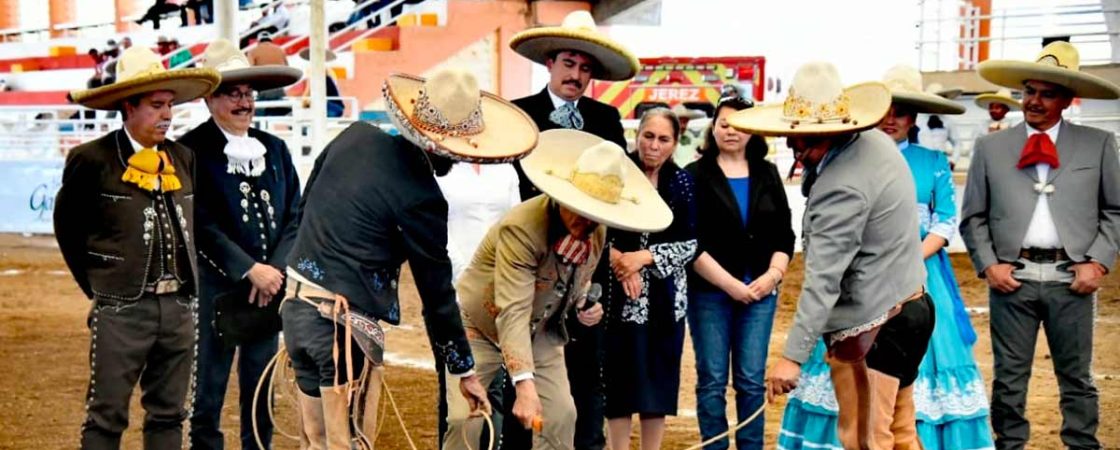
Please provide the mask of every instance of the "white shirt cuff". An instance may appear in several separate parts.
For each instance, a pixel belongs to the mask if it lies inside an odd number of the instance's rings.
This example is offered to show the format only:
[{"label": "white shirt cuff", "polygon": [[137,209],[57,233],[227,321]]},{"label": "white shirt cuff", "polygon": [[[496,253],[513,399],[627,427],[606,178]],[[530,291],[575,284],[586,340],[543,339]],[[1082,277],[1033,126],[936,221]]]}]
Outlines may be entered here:
[{"label": "white shirt cuff", "polygon": [[533,372],[525,372],[520,374],[514,375],[511,376],[511,379],[515,384],[521,381],[534,379]]},{"label": "white shirt cuff", "polygon": [[463,378],[468,377],[474,375],[476,373],[474,369],[472,369],[460,374],[451,374],[449,373],[450,376],[454,378]]}]

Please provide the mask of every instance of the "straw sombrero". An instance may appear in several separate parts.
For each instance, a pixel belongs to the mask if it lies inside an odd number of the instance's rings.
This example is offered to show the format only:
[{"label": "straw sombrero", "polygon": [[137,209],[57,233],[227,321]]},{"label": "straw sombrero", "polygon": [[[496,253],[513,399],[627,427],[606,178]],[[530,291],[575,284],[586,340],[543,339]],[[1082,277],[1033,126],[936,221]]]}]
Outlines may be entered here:
[{"label": "straw sombrero", "polygon": [[891,90],[892,103],[907,106],[918,113],[935,114],[961,114],[965,112],[965,108],[961,105],[938,95],[922,91],[922,76],[916,67],[905,65],[896,65],[888,70],[883,77],[883,83]]},{"label": "straw sombrero", "polygon": [[[306,61],[310,61],[310,47],[305,47],[298,52],[298,57]],[[329,62],[333,61],[337,59],[337,55],[330,49],[326,49],[324,58],[324,62]]]},{"label": "straw sombrero", "polygon": [[686,107],[683,103],[679,103],[670,110],[679,118],[688,119],[696,119],[705,118],[708,116],[702,111]]},{"label": "straw sombrero", "polygon": [[986,109],[993,103],[1003,104],[1012,110],[1022,110],[1022,104],[1014,98],[1010,89],[1002,88],[1000,90],[994,93],[986,93],[978,95],[975,99],[976,106]]},{"label": "straw sombrero", "polygon": [[1120,99],[1120,86],[1100,77],[1080,71],[1080,59],[1078,50],[1070,43],[1063,41],[1055,41],[1044,47],[1033,62],[1006,60],[991,60],[982,62],[978,67],[978,73],[984,79],[994,84],[1011,89],[1021,89],[1026,81],[1031,80],[1043,81],[1063,86],[1073,91],[1076,97],[1099,99]]},{"label": "straw sombrero", "polygon": [[963,93],[963,89],[959,87],[946,88],[941,84],[935,82],[927,85],[925,92],[943,97],[951,100],[960,97]]},{"label": "straw sombrero", "polygon": [[255,91],[262,91],[287,86],[299,80],[303,73],[297,68],[280,65],[266,65],[252,66],[247,57],[230,41],[226,39],[216,39],[204,50],[202,66],[218,70],[221,75],[221,85],[249,84]]},{"label": "straw sombrero", "polygon": [[730,125],[747,133],[768,136],[818,136],[851,133],[875,127],[891,106],[891,94],[886,85],[878,82],[866,82],[843,88],[835,66],[826,62],[805,63],[796,72],[784,103],[759,106],[734,113],[726,119]]},{"label": "straw sombrero", "polygon": [[521,162],[522,168],[532,183],[549,197],[583,217],[616,229],[638,232],[654,232],[666,229],[673,221],[673,214],[652,184],[617,144],[582,131],[565,129],[553,129],[541,133],[538,148]]},{"label": "straw sombrero", "polygon": [[510,42],[510,48],[528,59],[543,65],[556,51],[573,50],[589,54],[598,62],[598,67],[592,70],[592,78],[611,81],[627,80],[633,78],[640,69],[640,63],[634,55],[619,43],[598,31],[596,24],[588,11],[576,11],[567,15],[560,26],[539,27],[523,31],[515,35]]},{"label": "straw sombrero", "polygon": [[427,79],[405,74],[392,74],[385,80],[382,90],[388,115],[400,133],[412,143],[428,151],[459,161],[482,163],[504,163],[520,159],[537,145],[538,128],[529,116],[511,103],[493,94],[480,91],[475,77],[468,71],[461,69],[442,69]]},{"label": "straw sombrero", "polygon": [[117,110],[123,100],[141,94],[157,91],[172,91],[174,95],[173,103],[178,104],[190,101],[209,94],[219,85],[220,75],[215,69],[205,68],[181,69],[169,70],[165,68],[157,55],[148,48],[140,46],[133,46],[123,52],[116,62],[117,73],[116,82],[103,86],[91,89],[72,91],[67,95],[70,101],[92,109],[107,110]]}]

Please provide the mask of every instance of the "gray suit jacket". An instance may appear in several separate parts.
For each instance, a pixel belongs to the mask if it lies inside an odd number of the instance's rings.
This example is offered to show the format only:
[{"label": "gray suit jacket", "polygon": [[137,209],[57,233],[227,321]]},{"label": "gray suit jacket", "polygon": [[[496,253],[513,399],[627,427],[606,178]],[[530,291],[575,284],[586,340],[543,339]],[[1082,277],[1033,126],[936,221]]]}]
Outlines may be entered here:
[{"label": "gray suit jacket", "polygon": [[[1064,249],[1073,261],[1082,262],[1091,258],[1111,269],[1115,260],[1120,236],[1120,156],[1112,133],[1061,121],[1056,146],[1059,154],[1060,166],[1051,170],[1047,181],[1055,187],[1048,202]],[[1039,182],[1035,166],[1020,169],[1016,167],[1027,138],[1026,124],[1021,125],[982,137],[976,141],[962,207],[961,234],[971,256],[974,268],[983,276],[984,269],[1000,262],[1016,261],[1037,201],[1034,185]]]},{"label": "gray suit jacket", "polygon": [[925,269],[921,253],[919,221],[914,183],[908,166],[894,142],[879,130],[862,132],[857,140],[827,163],[810,191],[803,221],[803,246],[805,257],[805,279],[794,322],[787,339],[784,356],[798,362],[806,362],[818,338],[823,334],[869,324],[884,318],[890,309],[922,287],[925,279]]}]

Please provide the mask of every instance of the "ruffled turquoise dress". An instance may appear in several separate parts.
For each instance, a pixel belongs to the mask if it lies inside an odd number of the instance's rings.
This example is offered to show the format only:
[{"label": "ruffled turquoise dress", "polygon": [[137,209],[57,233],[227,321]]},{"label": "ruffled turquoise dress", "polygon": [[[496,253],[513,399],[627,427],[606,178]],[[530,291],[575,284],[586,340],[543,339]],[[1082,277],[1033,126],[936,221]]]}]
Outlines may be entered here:
[{"label": "ruffled turquoise dress", "polygon": [[[927,352],[920,366],[913,394],[917,416],[917,432],[926,450],[974,450],[994,448],[989,422],[989,405],[984,382],[972,352],[976,336],[965,310],[948,255],[944,249],[926,260],[927,278],[926,286],[935,306],[936,322]],[[808,361],[803,366],[798,388],[791,393],[784,413],[777,448],[791,450],[842,450],[836,429],[837,407],[823,341],[819,341]],[[951,169],[943,153],[903,142],[900,147],[913,175],[917,191],[922,239],[931,233],[950,239],[956,231],[957,220]]]}]

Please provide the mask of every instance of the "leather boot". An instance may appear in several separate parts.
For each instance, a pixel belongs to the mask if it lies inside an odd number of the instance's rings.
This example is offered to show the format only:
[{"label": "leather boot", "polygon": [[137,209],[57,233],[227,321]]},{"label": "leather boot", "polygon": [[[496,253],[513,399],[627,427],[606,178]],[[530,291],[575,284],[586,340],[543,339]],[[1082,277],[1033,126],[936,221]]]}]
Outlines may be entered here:
[{"label": "leather boot", "polygon": [[891,430],[894,436],[894,448],[898,450],[923,450],[923,447],[918,437],[916,429],[916,412],[913,397],[913,383],[911,385],[899,390],[895,405],[894,420],[891,426]]},{"label": "leather boot", "polygon": [[348,402],[350,382],[336,387],[320,386],[323,409],[323,413],[326,435],[326,450],[351,450],[350,413],[350,406]]},{"label": "leather boot", "polygon": [[868,370],[864,361],[860,361],[853,363],[842,362],[829,358],[828,362],[839,411],[837,425],[838,438],[845,450],[871,450],[870,433],[870,406],[871,393],[869,389]]},{"label": "leather boot", "polygon": [[355,428],[359,434],[358,439],[362,450],[373,450],[377,436],[379,405],[382,381],[383,367],[366,364],[362,380],[364,384],[357,396],[353,406],[355,423]]},{"label": "leather boot", "polygon": [[300,450],[325,450],[326,434],[323,412],[323,403],[321,398],[314,398],[300,391],[298,392],[300,412],[299,416],[300,434]]},{"label": "leather boot", "polygon": [[895,422],[896,401],[899,393],[898,387],[900,382],[897,378],[887,375],[875,370],[868,370],[871,389],[871,414],[872,448],[878,450],[890,450],[895,448],[895,438],[892,427]]}]

